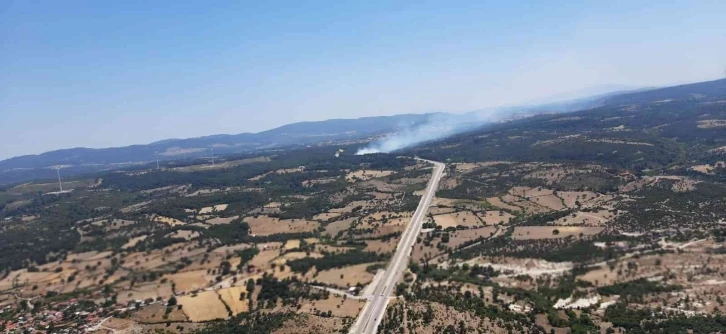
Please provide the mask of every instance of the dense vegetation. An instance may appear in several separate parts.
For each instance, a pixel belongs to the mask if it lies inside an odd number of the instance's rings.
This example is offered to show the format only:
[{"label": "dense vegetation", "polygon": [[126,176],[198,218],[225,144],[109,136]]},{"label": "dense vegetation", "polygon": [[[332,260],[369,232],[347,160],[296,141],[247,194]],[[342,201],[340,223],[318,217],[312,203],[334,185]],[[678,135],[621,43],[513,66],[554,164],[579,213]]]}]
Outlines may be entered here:
[{"label": "dense vegetation", "polygon": [[386,259],[385,255],[379,254],[373,252],[351,251],[338,254],[330,254],[321,258],[305,258],[291,261],[286,264],[294,271],[301,273],[305,273],[314,267],[319,271],[342,267],[350,265],[382,261]]},{"label": "dense vegetation", "polygon": [[271,333],[282,326],[285,321],[296,316],[290,313],[241,313],[229,320],[212,322],[207,324],[202,328],[194,331],[193,334],[267,334]]}]

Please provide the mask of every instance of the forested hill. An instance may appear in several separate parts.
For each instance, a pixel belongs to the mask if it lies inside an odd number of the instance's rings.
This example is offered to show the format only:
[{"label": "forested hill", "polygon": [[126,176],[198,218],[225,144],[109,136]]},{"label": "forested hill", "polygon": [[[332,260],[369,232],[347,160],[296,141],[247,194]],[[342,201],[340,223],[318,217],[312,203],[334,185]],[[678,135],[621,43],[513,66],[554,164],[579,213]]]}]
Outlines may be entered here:
[{"label": "forested hill", "polygon": [[[433,118],[447,118],[462,122],[480,121],[475,112],[464,114],[433,113],[425,114],[410,114],[352,119],[336,119],[314,122],[300,122],[257,133],[245,133],[233,135],[217,135],[185,139],[170,139],[144,145],[97,149],[77,148],[58,150],[36,155],[27,155],[0,161],[0,185],[22,182],[37,179],[50,179],[56,176],[52,166],[64,165],[63,173],[67,176],[120,168],[152,162],[158,154],[160,160],[172,160],[210,157],[212,147],[216,155],[241,154],[261,151],[364,139],[388,134],[429,122]],[[691,109],[695,107],[716,108],[715,112],[726,98],[726,79],[651,90],[632,92],[613,93],[567,101],[534,106],[520,106],[497,108],[497,114],[505,114],[512,118],[522,118],[526,119],[495,126],[511,127],[538,121],[552,116],[530,116],[540,114],[549,114],[585,110],[598,112],[629,118],[629,122],[643,121],[642,127],[659,125],[652,123],[663,118],[678,115],[688,118],[688,113],[679,113],[679,108]],[[643,110],[654,112],[619,116],[615,115],[624,111],[616,109],[629,104],[651,104]],[[683,132],[699,125],[692,121],[683,128],[672,124],[658,129],[666,134],[674,131],[673,136],[689,135]],[[541,123],[550,128],[580,126],[571,122]],[[724,128],[713,127],[707,131],[716,132]]]},{"label": "forested hill", "polygon": [[390,133],[405,127],[421,124],[437,113],[427,114],[404,114],[391,116],[369,117],[354,119],[335,119],[313,122],[302,122],[285,125],[277,128],[257,133],[245,133],[233,135],[217,135],[185,139],[170,139],[143,145],[97,149],[87,148],[77,148],[58,150],[36,155],[27,155],[0,161],[0,185],[30,180],[55,177],[55,170],[48,167],[64,164],[64,174],[69,175],[125,167],[135,164],[154,161],[158,151],[160,160],[184,159],[211,156],[211,147],[216,155],[253,152],[261,150],[309,145],[358,139]]},{"label": "forested hill", "polygon": [[455,162],[460,161],[516,160],[523,161],[575,161],[605,164],[638,172],[673,167],[684,163],[693,164],[713,164],[726,158],[726,79],[619,95],[604,99],[598,107],[565,114],[544,114],[505,123],[487,125],[479,129],[452,137],[442,141],[411,149],[409,153],[436,160]]},{"label": "forested hill", "polygon": [[726,79],[710,81],[675,86],[631,93],[626,93],[608,97],[603,101],[607,105],[646,103],[658,102],[665,100],[675,100],[686,101],[690,100],[697,101],[717,101],[726,98]]}]

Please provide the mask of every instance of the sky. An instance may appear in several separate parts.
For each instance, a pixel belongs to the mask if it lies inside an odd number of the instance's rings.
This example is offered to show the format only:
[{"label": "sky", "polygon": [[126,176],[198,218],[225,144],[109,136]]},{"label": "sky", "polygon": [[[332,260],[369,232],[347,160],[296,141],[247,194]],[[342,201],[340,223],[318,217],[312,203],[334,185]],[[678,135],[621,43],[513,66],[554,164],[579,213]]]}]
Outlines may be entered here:
[{"label": "sky", "polygon": [[726,69],[726,1],[446,1],[84,1],[4,1],[0,2],[0,159],[64,148],[79,147],[101,148],[224,133],[257,132],[293,122],[439,111],[459,112],[539,100],[598,85],[660,86],[722,78]]}]

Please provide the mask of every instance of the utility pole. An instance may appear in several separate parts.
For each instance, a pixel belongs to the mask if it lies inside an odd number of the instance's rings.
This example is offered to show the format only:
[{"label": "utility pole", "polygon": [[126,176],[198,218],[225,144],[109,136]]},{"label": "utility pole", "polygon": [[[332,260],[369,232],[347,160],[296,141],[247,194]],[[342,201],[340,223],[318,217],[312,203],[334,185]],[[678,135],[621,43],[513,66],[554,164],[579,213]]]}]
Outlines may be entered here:
[{"label": "utility pole", "polygon": [[155,155],[156,159],[157,170],[160,170],[159,161],[158,155],[158,151],[155,151]]}]

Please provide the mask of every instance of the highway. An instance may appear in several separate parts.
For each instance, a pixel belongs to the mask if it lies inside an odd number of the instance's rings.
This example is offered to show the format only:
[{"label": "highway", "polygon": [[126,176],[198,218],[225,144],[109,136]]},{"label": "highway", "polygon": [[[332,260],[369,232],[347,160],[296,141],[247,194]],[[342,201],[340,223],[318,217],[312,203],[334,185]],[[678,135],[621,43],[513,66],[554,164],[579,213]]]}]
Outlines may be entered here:
[{"label": "highway", "polygon": [[350,329],[349,333],[354,334],[371,334],[376,333],[378,327],[385,313],[389,298],[394,290],[403,273],[408,266],[410,254],[419,234],[427,212],[444,171],[445,166],[443,163],[421,159],[419,160],[434,164],[433,174],[428,184],[415,212],[412,217],[397,246],[395,254],[389,263],[382,278],[377,283],[372,295],[361,311],[356,321]]}]

